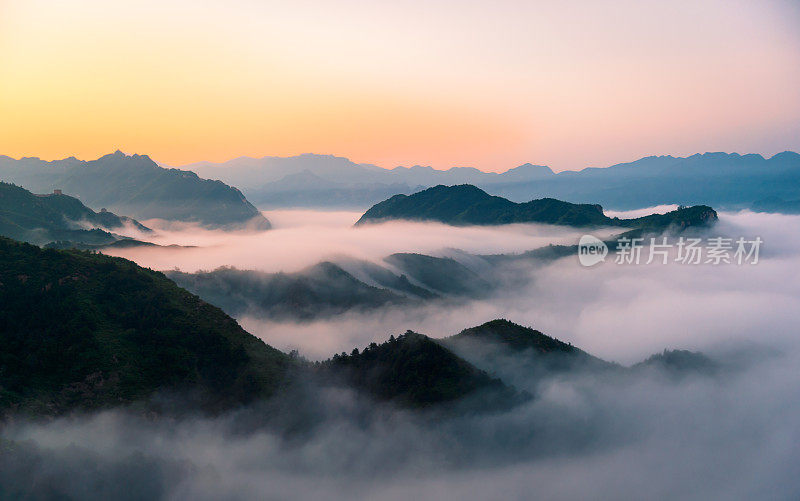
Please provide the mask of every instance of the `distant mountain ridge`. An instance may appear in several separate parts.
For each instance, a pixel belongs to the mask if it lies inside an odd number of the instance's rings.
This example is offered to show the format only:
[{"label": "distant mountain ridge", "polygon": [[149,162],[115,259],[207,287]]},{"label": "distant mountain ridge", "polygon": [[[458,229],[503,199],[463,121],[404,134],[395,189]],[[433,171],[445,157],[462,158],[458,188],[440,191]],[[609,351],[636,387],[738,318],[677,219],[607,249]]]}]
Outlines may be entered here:
[{"label": "distant mountain ridge", "polygon": [[597,204],[574,204],[550,198],[545,198],[522,203],[516,203],[498,196],[493,196],[472,185],[444,186],[440,185],[409,195],[396,195],[369,208],[355,224],[359,225],[390,220],[433,221],[454,225],[496,225],[516,223],[538,223],[578,227],[609,226],[663,230],[674,224],[681,227],[702,225],[717,220],[717,214],[712,208],[705,205],[679,209],[666,214],[654,214],[638,218],[626,219],[612,218],[605,215],[601,206]]},{"label": "distant mountain ridge", "polygon": [[[473,184],[493,194],[518,202],[549,197],[576,203],[598,203],[609,209],[624,210],[667,204],[689,205],[706,204],[725,209],[751,208],[755,202],[772,197],[787,200],[800,200],[800,154],[788,151],[766,158],[758,154],[716,153],[695,154],[687,157],[651,156],[605,168],[588,167],[582,170],[555,173],[547,167],[525,164],[498,174],[467,167],[456,167],[446,170],[417,166],[385,169],[368,164],[358,164],[341,157],[310,154],[288,157],[241,158],[218,164],[205,162],[183,166],[209,178],[220,179],[239,187],[260,206],[355,207],[369,206],[388,197],[388,187],[394,185],[392,194],[409,194],[434,185]],[[315,176],[314,186],[286,188],[283,178],[305,171]]]},{"label": "distant mountain ridge", "polygon": [[243,157],[220,163],[202,162],[185,165],[181,167],[193,171],[204,177],[218,178],[249,189],[276,182],[288,176],[305,171],[325,180],[343,185],[379,183],[397,183],[411,186],[436,184],[447,182],[451,184],[473,182],[478,179],[489,180],[496,180],[504,176],[511,180],[520,179],[531,180],[555,175],[549,167],[525,164],[501,174],[481,171],[472,167],[455,167],[445,170],[438,170],[428,166],[396,167],[388,170],[371,164],[359,164],[342,157],[309,153],[290,157],[267,157],[259,158]]},{"label": "distant mountain ridge", "polygon": [[0,179],[20,185],[36,193],[49,193],[56,189],[60,189],[77,197],[85,204],[96,207],[103,207],[141,219],[161,219],[192,222],[214,227],[247,226],[265,230],[271,225],[239,190],[218,181],[202,179],[194,172],[162,168],[145,155],[126,155],[119,151],[92,161],[81,161],[72,157],[62,160],[47,162],[34,158],[13,159],[0,156]]},{"label": "distant mountain ridge", "polygon": [[[401,167],[386,169],[369,164],[357,164],[345,158],[332,155],[303,154],[292,157],[266,157],[260,158],[242,157],[222,163],[203,162],[185,165],[181,168],[192,170],[205,177],[216,179],[238,186],[257,204],[264,207],[307,206],[364,207],[398,193],[411,193],[432,185],[469,183],[474,184],[497,182],[502,175],[510,181],[542,179],[554,173],[547,167],[526,164],[510,170],[506,174],[487,173],[471,167],[454,167],[444,171],[425,166]],[[296,184],[301,173],[307,182],[305,186]]]},{"label": "distant mountain ridge", "polygon": [[591,199],[609,208],[624,210],[666,204],[690,205],[705,204],[729,210],[752,208],[756,201],[773,196],[792,199],[800,198],[800,154],[788,151],[766,158],[758,154],[716,153],[695,154],[688,157],[656,156],[646,157],[633,162],[618,164],[605,168],[589,168],[576,172],[564,171],[544,183],[511,183],[493,187],[493,192],[518,201],[521,197],[553,196],[573,201]]}]

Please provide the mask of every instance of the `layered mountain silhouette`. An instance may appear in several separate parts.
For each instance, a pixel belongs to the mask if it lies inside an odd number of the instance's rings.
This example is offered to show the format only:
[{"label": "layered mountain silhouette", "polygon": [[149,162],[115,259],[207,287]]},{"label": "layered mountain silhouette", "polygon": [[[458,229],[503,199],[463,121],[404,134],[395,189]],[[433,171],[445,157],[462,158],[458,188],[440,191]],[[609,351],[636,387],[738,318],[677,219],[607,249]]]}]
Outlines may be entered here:
[{"label": "layered mountain silhouette", "polygon": [[454,295],[475,298],[483,296],[493,288],[489,280],[453,258],[445,257],[437,257],[414,253],[396,253],[386,257],[385,262],[402,272],[420,285],[437,294]]},{"label": "layered mountain silhouette", "polygon": [[385,169],[369,164],[357,164],[345,158],[331,155],[305,154],[291,157],[268,157],[258,158],[242,157],[222,163],[201,162],[183,166],[205,177],[220,179],[250,191],[261,188],[271,190],[274,186],[285,185],[299,173],[325,184],[309,188],[324,189],[330,182],[341,188],[345,187],[395,184],[409,187],[426,186],[441,184],[480,184],[484,182],[499,182],[501,178],[510,181],[530,181],[545,178],[554,174],[548,167],[526,164],[510,170],[503,174],[487,173],[471,167],[456,167],[443,171],[424,166],[400,167]]},{"label": "layered mountain silhouette", "polygon": [[564,171],[543,182],[508,183],[494,186],[491,192],[517,201],[542,196],[550,196],[572,201],[591,200],[608,208],[625,210],[664,204],[692,205],[706,204],[726,210],[752,208],[755,202],[771,197],[793,200],[800,198],[800,154],[787,151],[768,158],[756,154],[716,153],[697,154],[687,157],[657,156],[646,157],[633,162],[614,165],[606,168],[588,168],[578,172]]},{"label": "layered mountain silhouette", "polygon": [[381,308],[399,307],[420,305],[431,300],[452,299],[473,299],[483,297],[495,289],[500,282],[491,272],[482,274],[452,258],[410,253],[397,253],[386,257],[382,264],[349,259],[338,262],[322,262],[294,273],[268,273],[255,270],[243,270],[227,267],[208,272],[189,273],[173,270],[165,271],[166,275],[178,284],[235,317],[252,316],[282,320],[311,320],[329,317],[347,312],[365,312]]},{"label": "layered mountain silhouette", "polygon": [[57,192],[44,195],[36,195],[18,186],[0,182],[0,235],[18,240],[41,245],[53,242],[65,242],[95,246],[105,246],[129,239],[114,233],[114,231],[132,230],[145,233],[152,231],[134,219],[123,216],[118,216],[107,210],[96,212],[86,206],[76,198]]},{"label": "layered mountain silhouette", "polygon": [[[549,197],[576,203],[598,203],[609,209],[624,210],[666,204],[689,205],[706,204],[725,209],[752,208],[756,202],[775,197],[781,200],[800,200],[800,154],[785,151],[768,159],[758,154],[714,153],[697,154],[688,157],[652,156],[604,168],[593,168],[555,173],[547,167],[525,164],[502,173],[489,173],[466,167],[439,170],[419,166],[384,169],[368,164],[357,164],[341,157],[307,154],[294,157],[241,158],[218,164],[206,162],[184,166],[206,177],[218,179],[239,187],[260,206],[357,207],[370,206],[395,194],[410,194],[435,185],[473,184],[492,194],[517,202]],[[298,173],[303,173],[307,183],[296,183]],[[770,206],[774,210],[782,210],[781,206]]]},{"label": "layered mountain silhouette", "polygon": [[454,225],[497,225],[515,223],[538,223],[582,227],[615,226],[653,230],[662,230],[672,226],[683,228],[690,226],[701,226],[715,221],[718,215],[712,208],[704,205],[680,209],[664,214],[656,214],[630,219],[611,218],[605,215],[601,206],[596,204],[574,204],[550,198],[534,200],[524,203],[516,203],[501,197],[493,196],[472,185],[444,186],[440,185],[411,195],[396,195],[373,206],[362,215],[355,225],[391,220],[434,221]]},{"label": "layered mountain silhouette", "polygon": [[250,315],[268,318],[306,320],[328,317],[350,311],[365,311],[386,306],[409,304],[409,298],[389,289],[373,286],[359,280],[335,263],[323,262],[295,273],[267,273],[251,270],[240,270],[233,268],[222,268],[209,272],[188,273],[177,271],[166,271],[167,276],[183,287],[222,309],[232,316]]},{"label": "layered mountain silhouette", "polygon": [[0,237],[0,343],[0,412],[6,416],[17,414],[51,415],[131,405],[157,412],[165,407],[217,412],[269,398],[305,380],[327,385],[346,385],[374,400],[413,408],[464,405],[458,408],[491,412],[524,402],[533,395],[515,389],[517,381],[529,387],[530,381],[560,374],[591,373],[639,374],[643,367],[666,367],[671,375],[706,374],[711,361],[701,354],[678,351],[662,353],[629,370],[610,364],[536,330],[504,320],[494,320],[441,340],[410,331],[396,338],[314,363],[286,355],[244,331],[231,317],[178,286],[161,273],[146,269],[126,260],[83,251],[46,249]]},{"label": "layered mountain silhouette", "polygon": [[261,207],[362,207],[368,201],[373,203],[399,193],[411,193],[423,187],[418,185],[414,188],[405,183],[356,182],[346,183],[336,180],[331,181],[307,169],[300,172],[287,175],[276,181],[259,188],[247,190],[248,196]]},{"label": "layered mountain silhouette", "polygon": [[[283,320],[290,319],[303,321],[324,318],[350,311],[361,312],[384,308],[417,306],[432,301],[439,301],[440,306],[487,297],[499,289],[509,287],[525,287],[531,278],[525,273],[519,273],[518,264],[534,265],[578,254],[577,245],[549,245],[521,253],[486,255],[472,254],[450,249],[449,256],[434,256],[416,253],[396,253],[374,262],[346,258],[321,263],[293,273],[267,273],[255,270],[240,270],[233,268],[222,268],[208,272],[189,273],[178,271],[166,271],[167,275],[180,285],[236,317],[252,316]],[[675,210],[665,214],[654,214],[633,219],[605,218],[605,225],[619,228],[620,233],[606,242],[612,252],[618,251],[616,238],[675,233],[704,231],[717,220],[716,212],[706,205]]]},{"label": "layered mountain silhouette", "polygon": [[36,193],[50,193],[57,189],[72,194],[89,206],[103,207],[141,219],[160,219],[193,222],[213,227],[249,227],[259,229],[269,229],[269,223],[240,191],[219,181],[203,179],[193,172],[183,170],[162,168],[145,155],[126,155],[119,151],[92,161],[81,161],[74,158],[48,162],[33,158],[12,159],[8,157],[0,157],[0,179],[20,185]]},{"label": "layered mountain silhouette", "polygon": [[156,218],[191,221],[218,226],[245,224],[252,219],[255,226],[267,227],[262,217],[234,186],[240,188],[248,198],[261,207],[358,207],[371,206],[396,194],[410,194],[435,185],[472,184],[490,193],[519,203],[538,198],[552,198],[579,204],[600,204],[608,209],[623,210],[665,204],[691,205],[706,204],[725,209],[751,208],[766,211],[793,212],[800,197],[800,153],[786,152],[768,158],[755,154],[704,153],[687,157],[653,156],[613,166],[555,173],[549,167],[525,164],[502,173],[490,173],[467,167],[439,170],[421,166],[385,169],[369,164],[357,164],[345,158],[328,155],[305,154],[294,157],[240,158],[218,164],[203,162],[184,166],[184,170],[160,167],[144,155],[127,156],[118,152],[87,163],[73,158],[50,162],[32,158],[13,159],[0,155],[0,179],[43,193],[58,189],[74,194],[90,206],[104,207],[142,219]]},{"label": "layered mountain silhouette", "polygon": [[388,170],[369,164],[357,164],[345,158],[331,155],[305,154],[292,157],[269,157],[257,158],[243,157],[219,164],[203,162],[183,166],[206,177],[217,178],[241,188],[251,200],[263,207],[347,207],[360,208],[374,204],[396,194],[409,194],[437,184],[456,184],[465,183],[487,185],[502,182],[522,182],[543,179],[554,174],[548,167],[525,164],[501,174],[483,172],[471,167],[456,167],[443,171],[424,166],[398,167]]}]

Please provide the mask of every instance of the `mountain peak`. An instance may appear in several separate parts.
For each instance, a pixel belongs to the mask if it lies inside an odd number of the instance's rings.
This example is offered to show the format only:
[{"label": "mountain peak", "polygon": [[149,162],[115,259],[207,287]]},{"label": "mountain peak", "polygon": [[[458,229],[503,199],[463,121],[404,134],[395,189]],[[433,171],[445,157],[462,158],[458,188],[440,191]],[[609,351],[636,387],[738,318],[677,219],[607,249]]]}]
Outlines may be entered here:
[{"label": "mountain peak", "polygon": [[550,167],[545,165],[532,164],[528,162],[515,167],[508,170],[505,172],[521,172],[526,171],[545,172],[550,174],[554,173]]},{"label": "mountain peak", "polygon": [[104,155],[96,160],[109,160],[138,159],[146,159],[155,164],[147,155],[143,155],[135,154],[129,155],[118,149],[112,153]]},{"label": "mountain peak", "polygon": [[516,392],[488,374],[472,365],[429,337],[409,330],[402,335],[378,345],[373,343],[360,352],[356,349],[350,354],[336,355],[324,364],[327,368],[344,374],[351,383],[379,399],[396,401],[414,407],[422,407],[461,399],[476,392],[489,390],[500,394],[508,402],[517,397]]},{"label": "mountain peak", "polygon": [[502,178],[512,181],[529,181],[546,178],[555,175],[555,174],[550,167],[542,165],[535,165],[530,163],[526,163],[510,169],[501,174]]},{"label": "mountain peak", "polygon": [[705,373],[710,374],[716,372],[719,368],[718,364],[703,353],[684,350],[671,350],[665,349],[662,353],[654,354],[644,361],[634,365],[633,369],[652,368],[661,370],[674,375],[689,373]]},{"label": "mountain peak", "polygon": [[787,150],[777,154],[773,156],[768,160],[772,161],[796,161],[800,160],[800,153],[795,152]]},{"label": "mountain peak", "polygon": [[574,352],[578,350],[571,345],[550,337],[535,329],[519,325],[505,319],[495,319],[475,327],[466,329],[453,336],[452,339],[473,339],[498,343],[502,344],[516,351],[531,349],[542,353],[553,352]]}]

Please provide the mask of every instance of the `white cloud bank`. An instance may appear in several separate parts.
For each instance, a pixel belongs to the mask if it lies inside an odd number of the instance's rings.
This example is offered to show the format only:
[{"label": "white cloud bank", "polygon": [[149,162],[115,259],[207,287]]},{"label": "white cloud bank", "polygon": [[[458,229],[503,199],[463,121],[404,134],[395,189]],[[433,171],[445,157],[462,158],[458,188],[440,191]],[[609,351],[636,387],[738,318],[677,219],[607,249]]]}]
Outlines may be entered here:
[{"label": "white cloud bank", "polygon": [[[720,358],[736,353],[741,367],[715,378],[693,377],[674,381],[650,374],[615,382],[599,378],[561,377],[543,383],[533,402],[493,416],[471,415],[433,421],[383,407],[364,409],[350,393],[319,390],[308,404],[321,423],[313,432],[289,440],[266,427],[242,427],[236,416],[165,423],[144,421],[116,412],[39,424],[18,423],[3,430],[3,436],[16,442],[0,459],[0,481],[6,490],[57,487],[57,492],[82,497],[230,498],[429,499],[795,499],[799,497],[800,383],[797,319],[800,299],[800,217],[743,213],[723,215],[718,232],[764,239],[761,263],[751,266],[619,266],[608,263],[588,270],[569,257],[539,268],[524,266],[518,272],[531,274],[531,285],[457,307],[383,311],[372,315],[351,315],[303,325],[244,321],[245,327],[280,348],[295,346],[320,357],[412,328],[433,335],[446,335],[498,316],[532,326],[608,359],[630,363],[664,347],[703,349]],[[348,234],[358,235],[341,243],[340,251],[359,247],[372,257],[418,245],[418,250],[445,246],[520,250],[543,237],[530,228],[450,229],[413,225],[375,227],[364,232],[320,224],[295,236],[302,242],[318,233],[323,246]],[[231,248],[249,241],[255,248],[250,257],[266,251],[278,265],[290,267],[315,258],[314,252],[295,249],[269,250],[266,237],[233,235]],[[209,238],[217,246],[187,254],[190,268],[222,259],[224,243]],[[283,407],[245,410],[245,423],[276,417]],[[224,264],[246,265],[245,253]],[[757,347],[773,348],[778,355],[762,356]],[[505,242],[482,241],[490,237],[507,237]],[[294,240],[276,237],[271,244]]]}]

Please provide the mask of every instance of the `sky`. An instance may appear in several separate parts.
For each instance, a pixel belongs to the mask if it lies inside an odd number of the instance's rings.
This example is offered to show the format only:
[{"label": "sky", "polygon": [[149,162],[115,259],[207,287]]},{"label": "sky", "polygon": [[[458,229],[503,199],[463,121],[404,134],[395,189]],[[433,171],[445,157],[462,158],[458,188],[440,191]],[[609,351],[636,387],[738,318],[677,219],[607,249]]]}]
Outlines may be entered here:
[{"label": "sky", "polygon": [[55,159],[70,156],[91,159],[116,150],[146,154],[167,165],[181,165],[201,160],[222,161],[240,156],[286,156],[310,152],[333,154],[390,168],[398,165],[471,166],[498,172],[526,162],[550,165],[555,171],[618,163],[653,154],[688,155],[709,150],[774,154],[800,145],[800,1],[703,0],[666,2],[647,0],[572,1],[473,0],[408,1],[302,0],[287,2],[245,0],[205,1],[0,0],[0,154]]}]

